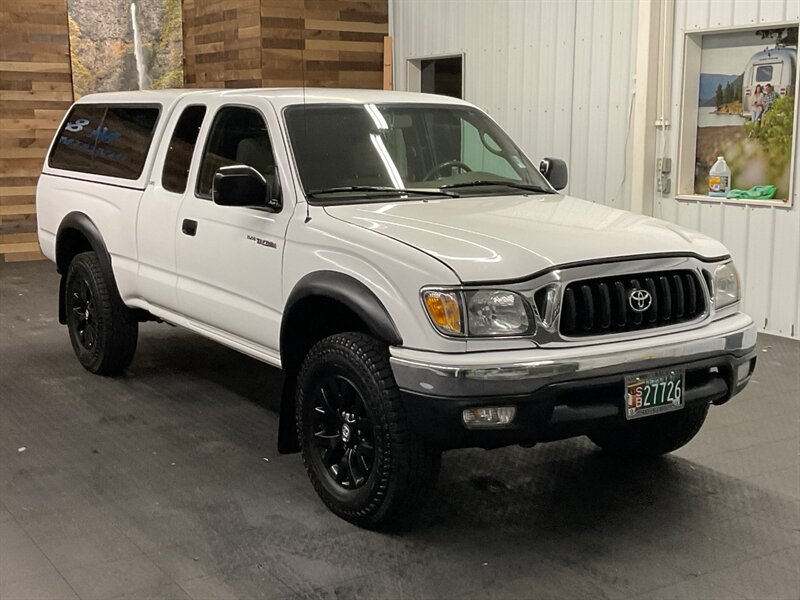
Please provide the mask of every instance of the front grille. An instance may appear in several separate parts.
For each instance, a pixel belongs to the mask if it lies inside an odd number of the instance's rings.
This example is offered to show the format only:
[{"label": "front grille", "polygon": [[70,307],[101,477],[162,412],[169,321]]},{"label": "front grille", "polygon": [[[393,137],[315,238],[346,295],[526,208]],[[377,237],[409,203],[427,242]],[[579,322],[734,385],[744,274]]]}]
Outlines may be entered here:
[{"label": "front grille", "polygon": [[[579,337],[627,332],[678,324],[695,320],[706,311],[706,300],[702,281],[694,271],[676,270],[628,275],[571,282],[565,287],[561,308],[560,331],[563,336]],[[631,306],[630,295],[637,290],[646,290],[653,301],[646,310],[639,312]]]}]

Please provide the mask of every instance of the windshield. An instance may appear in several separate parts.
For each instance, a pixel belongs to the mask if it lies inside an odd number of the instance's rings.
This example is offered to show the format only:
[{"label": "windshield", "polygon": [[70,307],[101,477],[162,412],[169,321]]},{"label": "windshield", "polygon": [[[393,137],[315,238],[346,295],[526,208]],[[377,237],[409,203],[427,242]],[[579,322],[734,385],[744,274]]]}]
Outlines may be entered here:
[{"label": "windshield", "polygon": [[303,188],[308,197],[323,201],[407,195],[411,197],[502,194],[551,193],[552,189],[537,170],[503,131],[483,113],[474,108],[452,105],[400,104],[313,104],[292,106],[285,110],[285,120]]}]

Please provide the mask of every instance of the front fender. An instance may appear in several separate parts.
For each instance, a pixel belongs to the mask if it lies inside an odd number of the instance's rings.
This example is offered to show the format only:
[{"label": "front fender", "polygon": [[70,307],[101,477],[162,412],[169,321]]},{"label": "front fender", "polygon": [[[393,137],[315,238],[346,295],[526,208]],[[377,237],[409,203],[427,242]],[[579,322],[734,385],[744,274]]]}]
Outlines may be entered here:
[{"label": "front fender", "polygon": [[[284,256],[283,284],[288,302],[295,290],[309,274],[325,272],[340,274],[338,279],[328,274],[316,280],[316,285],[323,285],[334,292],[340,280],[357,281],[360,285],[350,287],[348,296],[357,300],[363,294],[383,307],[380,311],[370,311],[365,314],[391,315],[384,320],[395,325],[376,330],[383,340],[401,339],[403,346],[447,352],[464,352],[465,341],[446,338],[438,334],[427,320],[420,299],[420,290],[427,286],[458,285],[459,281],[455,273],[442,262],[407,244],[372,230],[348,223],[327,214],[323,208],[311,206],[309,210],[310,218],[307,222],[301,215],[293,219],[289,226]],[[400,345],[390,341],[390,345]]]},{"label": "front fender", "polygon": [[365,323],[374,336],[390,345],[402,346],[403,340],[392,318],[385,307],[373,292],[364,284],[351,276],[336,271],[318,271],[307,275],[298,281],[288,298],[284,312],[281,330],[281,347],[285,346],[285,337],[289,334],[285,326],[291,317],[292,310],[302,299],[312,296],[323,296],[337,301],[349,308]]}]

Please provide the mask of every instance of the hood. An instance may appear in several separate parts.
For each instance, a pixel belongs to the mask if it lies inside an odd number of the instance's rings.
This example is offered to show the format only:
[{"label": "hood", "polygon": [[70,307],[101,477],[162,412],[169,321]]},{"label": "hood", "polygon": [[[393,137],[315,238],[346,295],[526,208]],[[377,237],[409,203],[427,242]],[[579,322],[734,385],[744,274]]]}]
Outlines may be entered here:
[{"label": "hood", "polygon": [[445,263],[465,282],[519,279],[556,265],[608,258],[630,257],[638,255],[691,253],[709,258],[726,256],[728,252],[722,244],[702,234],[653,218],[566,196],[550,194],[533,196],[501,196],[397,201],[393,202],[328,206],[324,209],[328,214],[343,221],[372,230],[410,245]]}]

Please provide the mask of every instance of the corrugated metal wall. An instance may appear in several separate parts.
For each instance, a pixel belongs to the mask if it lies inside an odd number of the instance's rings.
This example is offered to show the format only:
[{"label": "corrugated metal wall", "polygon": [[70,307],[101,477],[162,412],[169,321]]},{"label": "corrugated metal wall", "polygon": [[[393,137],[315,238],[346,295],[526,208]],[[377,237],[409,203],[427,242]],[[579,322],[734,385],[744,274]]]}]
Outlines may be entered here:
[{"label": "corrugated metal wall", "polygon": [[[762,331],[800,338],[800,168],[795,167],[793,194],[794,206],[790,209],[778,207],[741,206],[683,201],[656,196],[654,215],[700,231],[723,241],[729,249],[745,281],[744,310],[752,316]],[[675,6],[672,102],[671,122],[674,126],[657,139],[657,148],[665,148],[666,155],[672,157],[674,166],[677,160],[684,39],[685,32],[700,29],[800,20],[800,1],[796,0],[676,0]]]},{"label": "corrugated metal wall", "polygon": [[[618,207],[629,208],[631,106],[636,45],[636,1],[596,0],[392,0],[390,23],[394,40],[395,88],[407,90],[407,60],[441,55],[464,54],[465,98],[486,110],[505,128],[532,158],[555,156],[567,159],[571,172],[568,193]],[[730,249],[745,280],[745,310],[752,315],[763,331],[800,338],[800,169],[795,170],[794,208],[746,207],[680,201],[656,195],[654,215],[720,238]],[[676,166],[684,30],[775,22],[800,19],[799,0],[675,0],[671,129],[657,137],[658,154],[672,157]]]},{"label": "corrugated metal wall", "polygon": [[622,208],[627,206],[628,191],[626,135],[630,121],[636,2],[569,0],[394,0],[391,5],[396,89],[406,89],[407,61],[411,59],[464,53],[465,99],[486,110],[508,131],[532,159],[550,156],[566,159],[571,169],[569,193]]}]

